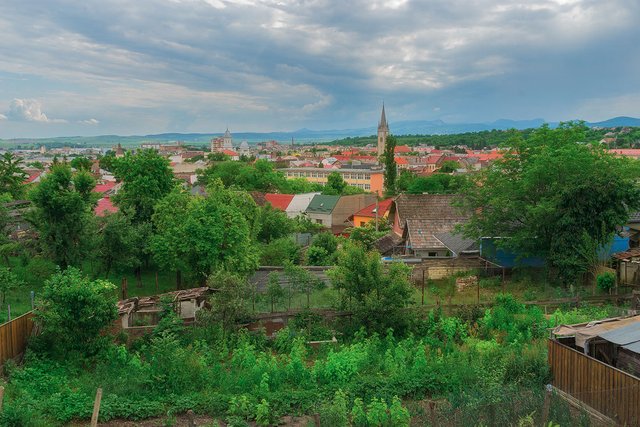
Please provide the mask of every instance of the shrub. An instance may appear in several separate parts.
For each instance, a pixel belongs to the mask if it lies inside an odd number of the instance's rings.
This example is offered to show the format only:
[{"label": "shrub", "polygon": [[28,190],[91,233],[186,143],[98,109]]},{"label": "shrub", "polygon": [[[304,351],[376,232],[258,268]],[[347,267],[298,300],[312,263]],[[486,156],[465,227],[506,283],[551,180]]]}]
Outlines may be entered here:
[{"label": "shrub", "polygon": [[65,355],[70,351],[76,351],[86,354],[95,354],[99,349],[100,335],[117,317],[115,285],[105,280],[97,280],[91,281],[76,268],[69,268],[63,272],[58,272],[46,282],[36,315],[37,320],[42,326],[42,336],[44,340],[48,339],[52,346],[51,351],[60,355]]},{"label": "shrub", "polygon": [[407,409],[402,406],[400,399],[395,395],[392,400],[392,404],[389,408],[389,425],[392,427],[409,427],[411,419],[410,413]]},{"label": "shrub", "polygon": [[597,275],[597,284],[598,288],[606,292],[610,292],[615,286],[616,281],[615,274],[611,272],[605,272]]},{"label": "shrub", "polygon": [[370,426],[381,427],[387,425],[388,420],[387,405],[385,401],[374,397],[367,407],[367,421]]},{"label": "shrub", "polygon": [[364,404],[362,399],[358,397],[354,399],[354,401],[351,412],[351,421],[355,427],[367,427],[367,416],[364,408]]},{"label": "shrub", "polygon": [[349,425],[347,406],[347,401],[345,393],[340,389],[335,392],[333,400],[329,403],[324,404],[321,408],[320,413],[320,423],[322,427],[326,426],[329,427],[348,427]]}]

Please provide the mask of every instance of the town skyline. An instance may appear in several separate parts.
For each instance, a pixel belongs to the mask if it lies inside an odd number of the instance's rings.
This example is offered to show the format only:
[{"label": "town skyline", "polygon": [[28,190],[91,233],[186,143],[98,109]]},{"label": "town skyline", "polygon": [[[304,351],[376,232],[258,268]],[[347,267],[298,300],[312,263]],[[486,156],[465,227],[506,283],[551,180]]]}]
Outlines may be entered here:
[{"label": "town skyline", "polygon": [[442,120],[448,123],[470,123],[541,118],[552,121],[579,119],[598,121],[617,116],[638,116],[640,97],[637,87],[639,29],[633,24],[640,15],[640,6],[629,1],[538,0],[524,4],[509,1],[431,2],[427,5],[406,1],[299,4],[295,2],[191,0],[141,1],[128,5],[108,0],[91,6],[71,0],[34,1],[8,1],[0,5],[0,52],[5,60],[0,65],[0,138],[106,135],[143,135],[167,132],[204,133],[231,128],[252,133],[299,129],[339,129],[367,127],[377,118],[383,100],[392,107],[390,123],[409,120]]}]

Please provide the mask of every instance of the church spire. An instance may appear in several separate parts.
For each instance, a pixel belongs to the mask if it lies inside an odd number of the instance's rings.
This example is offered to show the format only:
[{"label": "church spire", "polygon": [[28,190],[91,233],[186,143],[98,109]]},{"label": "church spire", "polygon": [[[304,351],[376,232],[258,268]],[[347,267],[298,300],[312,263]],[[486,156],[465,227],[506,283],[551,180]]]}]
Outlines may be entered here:
[{"label": "church spire", "polygon": [[384,100],[383,102],[381,116],[378,128],[380,129],[383,128],[388,128],[385,111]]}]

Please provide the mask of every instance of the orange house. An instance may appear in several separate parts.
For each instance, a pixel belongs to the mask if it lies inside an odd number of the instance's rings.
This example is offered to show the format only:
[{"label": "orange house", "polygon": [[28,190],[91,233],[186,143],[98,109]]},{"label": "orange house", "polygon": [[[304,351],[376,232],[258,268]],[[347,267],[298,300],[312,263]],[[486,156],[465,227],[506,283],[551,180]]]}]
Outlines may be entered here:
[{"label": "orange house", "polygon": [[352,215],[348,220],[352,221],[355,227],[361,227],[372,221],[375,221],[376,215],[376,205],[377,207],[377,218],[386,218],[389,213],[389,209],[393,200],[390,198],[379,202],[369,205]]}]

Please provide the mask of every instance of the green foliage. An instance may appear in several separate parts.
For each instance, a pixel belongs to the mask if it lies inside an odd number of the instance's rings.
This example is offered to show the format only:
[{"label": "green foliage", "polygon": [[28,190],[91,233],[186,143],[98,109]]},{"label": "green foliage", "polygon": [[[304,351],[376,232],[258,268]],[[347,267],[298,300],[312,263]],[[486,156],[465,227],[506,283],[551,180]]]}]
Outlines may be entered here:
[{"label": "green foliage", "polygon": [[381,262],[380,255],[375,252],[368,252],[363,248],[352,244],[343,249],[342,253],[338,256],[336,266],[328,272],[334,287],[340,291],[340,308],[352,311],[355,323],[364,327],[369,331],[383,332],[389,327],[401,334],[407,331],[411,318],[403,309],[410,304],[414,292],[409,280],[410,272],[409,267],[401,263],[392,263],[385,269]]},{"label": "green foliage", "polygon": [[102,270],[107,277],[111,271],[121,272],[137,267],[141,266],[147,251],[147,242],[151,235],[151,224],[147,222],[138,224],[133,224],[128,216],[120,212],[109,214],[99,220],[99,229],[100,231],[96,253],[96,258],[100,261]]},{"label": "green foliage", "polygon": [[606,292],[610,292],[615,286],[616,280],[615,274],[611,272],[605,272],[597,275],[597,284],[598,288]]},{"label": "green foliage", "polygon": [[410,413],[406,408],[402,406],[401,400],[396,396],[394,396],[391,404],[389,407],[389,425],[392,427],[409,427],[411,419]]},{"label": "green foliage", "polygon": [[494,162],[491,167],[473,175],[469,184],[465,187],[463,205],[473,217],[465,224],[464,231],[469,237],[500,236],[498,244],[525,256],[530,255],[544,257],[562,282],[571,283],[580,274],[590,270],[594,259],[593,253],[610,242],[618,227],[625,224],[631,212],[640,209],[640,189],[636,184],[638,173],[635,161],[613,156],[600,146],[583,144],[586,132],[585,125],[569,123],[552,130],[547,125],[535,130],[528,139],[517,137],[510,141],[504,157]]},{"label": "green foliage", "polygon": [[250,226],[244,214],[244,195],[219,187],[213,191],[208,191],[207,197],[192,197],[188,193],[176,189],[158,203],[152,220],[157,230],[151,240],[151,250],[157,263],[165,269],[190,272],[194,278],[202,281],[213,272],[225,269],[247,275],[257,267],[258,254],[252,241]]},{"label": "green foliage", "polygon": [[436,173],[429,176],[423,177],[415,177],[408,186],[407,192],[411,194],[421,194],[425,193],[432,194],[457,194],[463,187],[467,178],[463,175],[451,175],[440,173]]},{"label": "green foliage", "polygon": [[274,312],[276,305],[284,300],[285,294],[284,290],[280,284],[280,280],[278,272],[272,272],[269,274],[268,281],[266,291],[266,296],[270,302],[271,308],[271,312]]},{"label": "green foliage", "polygon": [[256,407],[256,415],[255,417],[257,426],[268,426],[272,425],[277,424],[277,418],[271,410],[269,404],[266,399],[262,399],[260,403]]},{"label": "green foliage", "polygon": [[364,408],[364,404],[362,398],[356,397],[354,401],[351,411],[351,418],[352,422],[355,427],[366,427],[368,424],[367,416]]},{"label": "green foliage", "polygon": [[89,356],[99,350],[100,335],[117,317],[115,287],[112,283],[102,280],[91,281],[78,270],[74,268],[69,268],[63,272],[58,272],[46,282],[41,297],[38,301],[36,315],[37,321],[42,327],[41,339],[51,347],[45,350],[51,354],[63,357],[73,350]]},{"label": "green foliage", "polygon": [[391,196],[396,194],[397,190],[396,186],[397,176],[397,166],[395,160],[395,148],[397,144],[397,139],[392,135],[388,135],[386,139],[385,149],[382,158],[382,162],[384,166],[384,190],[386,196]]},{"label": "green foliage", "polygon": [[0,194],[2,193],[9,194],[14,200],[18,200],[24,196],[24,181],[28,175],[20,166],[21,158],[16,157],[12,152],[8,151],[0,156]]},{"label": "green foliage", "polygon": [[248,317],[245,300],[251,297],[251,290],[246,278],[237,273],[233,273],[225,270],[221,270],[211,274],[207,280],[208,286],[216,290],[211,299],[211,304],[214,315],[218,320],[225,331],[232,331],[236,326]]},{"label": "green foliage", "polygon": [[89,158],[81,156],[80,156],[73,158],[70,163],[71,167],[80,170],[90,171],[93,163]]},{"label": "green foliage", "polygon": [[97,195],[92,193],[95,183],[92,176],[85,171],[73,174],[68,164],[60,163],[53,166],[50,171],[30,193],[30,197],[33,202],[34,208],[31,213],[30,221],[33,222],[39,234],[39,241],[47,255],[56,263],[64,268],[69,265],[79,265],[92,245],[92,230],[93,220],[92,211],[97,201]]},{"label": "green foliage", "polygon": [[320,427],[349,427],[350,425],[348,415],[347,402],[347,398],[344,392],[340,389],[335,392],[335,393],[332,401],[322,405],[320,411]]},{"label": "green foliage", "polygon": [[347,184],[344,180],[339,172],[331,172],[327,177],[327,183],[322,190],[322,194],[329,195],[341,195],[347,189]]},{"label": "green foliage", "polygon": [[198,175],[198,183],[207,186],[219,179],[225,187],[232,187],[246,191],[277,192],[287,194],[293,193],[294,189],[302,192],[313,191],[311,188],[298,181],[291,183],[288,182],[284,174],[274,168],[271,162],[264,160],[256,160],[253,164],[234,161],[224,161],[220,163],[216,163],[209,166]]},{"label": "green foliage", "polygon": [[300,264],[302,257],[302,248],[290,237],[282,237],[271,241],[261,247],[260,261],[260,265],[267,266],[283,266],[287,263]]},{"label": "green foliage", "polygon": [[8,292],[19,287],[23,284],[14,273],[8,268],[4,267],[0,267],[0,302],[4,305],[6,301],[6,296]]},{"label": "green foliage", "polygon": [[266,206],[258,208],[256,220],[258,232],[256,237],[259,242],[269,243],[273,240],[285,237],[291,234],[294,230],[294,224],[292,220],[287,217],[286,213],[273,208],[269,203]]},{"label": "green foliage", "polygon": [[454,172],[461,167],[459,163],[455,161],[449,160],[445,160],[441,165],[439,169],[440,173],[449,173]]},{"label": "green foliage", "polygon": [[387,234],[390,229],[390,227],[386,218],[378,218],[378,229],[376,232],[376,227],[375,220],[369,221],[365,226],[357,227],[351,227],[345,231],[349,234],[349,238],[351,241],[363,246],[367,250],[374,250],[374,243],[379,239]]},{"label": "green foliage", "polygon": [[114,159],[112,169],[117,179],[123,182],[121,189],[113,198],[114,203],[124,210],[132,215],[132,222],[137,223],[149,222],[153,214],[156,203],[171,192],[175,185],[174,177],[169,165],[169,160],[153,149],[139,150],[136,154],[126,153],[124,157]]},{"label": "green foliage", "polygon": [[306,253],[308,265],[332,265],[334,262],[338,245],[338,240],[332,233],[326,232],[315,235]]}]

